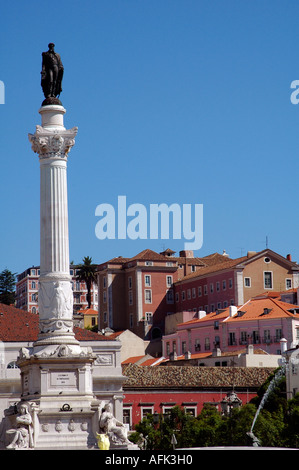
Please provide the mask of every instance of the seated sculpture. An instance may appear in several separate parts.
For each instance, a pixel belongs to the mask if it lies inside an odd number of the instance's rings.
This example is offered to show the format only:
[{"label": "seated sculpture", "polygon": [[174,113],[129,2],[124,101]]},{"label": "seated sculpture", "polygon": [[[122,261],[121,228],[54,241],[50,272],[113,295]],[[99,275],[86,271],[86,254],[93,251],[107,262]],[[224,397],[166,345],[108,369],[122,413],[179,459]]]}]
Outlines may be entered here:
[{"label": "seated sculpture", "polygon": [[125,444],[131,444],[127,437],[127,430],[123,423],[122,423],[115,418],[112,412],[111,404],[107,403],[103,408],[102,414],[101,414],[99,426],[102,433],[108,435],[111,442],[118,445]]},{"label": "seated sculpture", "polygon": [[29,412],[28,404],[24,403],[21,403],[19,409],[20,407],[20,413],[17,415],[16,420],[17,427],[6,431],[6,433],[10,435],[10,434],[14,435],[12,442],[5,448],[10,449],[18,449],[33,448],[33,439],[32,418]]}]

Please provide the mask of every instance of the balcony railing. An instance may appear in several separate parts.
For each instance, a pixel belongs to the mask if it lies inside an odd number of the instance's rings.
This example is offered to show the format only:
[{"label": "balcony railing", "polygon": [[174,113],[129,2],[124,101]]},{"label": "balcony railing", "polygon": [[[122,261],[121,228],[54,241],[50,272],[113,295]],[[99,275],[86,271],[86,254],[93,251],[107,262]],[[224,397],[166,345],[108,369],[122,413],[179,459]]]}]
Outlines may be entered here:
[{"label": "balcony railing", "polygon": [[[240,345],[257,344],[266,344],[279,343],[281,339],[284,336],[279,336],[255,337],[248,336],[246,339],[242,338],[239,339],[239,343]],[[230,339],[229,341],[229,345],[233,345],[231,344],[230,343]],[[236,344],[236,342],[233,343]]]}]

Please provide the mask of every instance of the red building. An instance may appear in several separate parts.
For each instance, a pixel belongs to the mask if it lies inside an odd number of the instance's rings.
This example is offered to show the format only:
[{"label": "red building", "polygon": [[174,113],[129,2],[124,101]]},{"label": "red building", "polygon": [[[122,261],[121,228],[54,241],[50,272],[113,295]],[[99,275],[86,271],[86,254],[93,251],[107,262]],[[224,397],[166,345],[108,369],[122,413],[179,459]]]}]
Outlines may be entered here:
[{"label": "red building", "polygon": [[235,392],[243,405],[249,402],[256,394],[258,389],[275,369],[274,368],[214,367],[174,366],[159,365],[155,367],[130,365],[123,367],[123,373],[128,379],[123,385],[124,393],[123,409],[124,417],[124,423],[128,424],[131,430],[146,414],[165,413],[176,404],[195,416],[199,414],[205,404],[212,404],[221,413],[221,402],[226,398],[228,393]]}]

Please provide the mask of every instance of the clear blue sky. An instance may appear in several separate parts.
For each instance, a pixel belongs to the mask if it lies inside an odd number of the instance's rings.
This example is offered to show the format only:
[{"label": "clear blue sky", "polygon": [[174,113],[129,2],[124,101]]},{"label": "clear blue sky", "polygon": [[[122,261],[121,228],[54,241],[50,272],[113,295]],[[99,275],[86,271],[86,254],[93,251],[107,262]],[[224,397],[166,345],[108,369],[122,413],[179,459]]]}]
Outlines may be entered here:
[{"label": "clear blue sky", "polygon": [[5,104],[0,106],[1,182],[0,186],[1,220],[0,271],[6,267],[16,273],[39,262],[39,164],[37,155],[33,153],[27,136],[40,122],[39,108],[43,98],[40,82],[41,54],[54,41],[65,68],[61,100],[67,111],[65,122],[67,128],[79,126],[75,147],[71,150],[68,163],[70,258],[77,263],[85,256],[91,256],[97,264],[118,255],[130,257],[147,247],[157,251],[169,247],[179,252],[185,240],[98,240],[95,235],[95,208],[102,203],[116,204],[118,195],[126,195],[128,203],[140,203],[147,207],[152,203],[204,204],[203,247],[194,254],[202,256],[225,249],[231,257],[238,257],[250,250],[260,251],[266,246],[283,255],[291,253],[294,260],[299,261],[298,177],[299,161],[299,107],[290,103],[291,81],[299,79],[298,34],[299,3],[291,0],[73,0],[31,1],[17,0],[1,4],[0,52],[1,62],[0,79],[5,85]]}]

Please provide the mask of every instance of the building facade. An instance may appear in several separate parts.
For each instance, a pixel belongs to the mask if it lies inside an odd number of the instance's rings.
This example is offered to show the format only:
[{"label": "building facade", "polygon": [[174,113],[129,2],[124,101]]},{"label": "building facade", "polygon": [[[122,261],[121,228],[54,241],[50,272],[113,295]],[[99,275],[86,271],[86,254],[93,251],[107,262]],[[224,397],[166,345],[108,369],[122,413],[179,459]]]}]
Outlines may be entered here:
[{"label": "building facade", "polygon": [[[207,313],[226,308],[230,305],[241,305],[251,298],[266,291],[280,292],[299,288],[299,265],[291,260],[290,254],[285,258],[271,250],[267,249],[260,252],[250,252],[245,256],[237,259],[221,258],[216,262],[185,276],[174,284],[175,306],[176,311],[195,311],[203,310]],[[211,260],[207,257],[201,259],[207,263]]]},{"label": "building facade", "polygon": [[299,324],[299,309],[298,305],[289,304],[266,295],[262,295],[249,300],[239,307],[232,306],[209,313],[201,312],[193,319],[177,325],[176,331],[163,337],[162,355],[169,358],[171,353],[179,355],[189,352],[193,354],[198,353],[212,354],[214,350],[228,352],[250,345],[261,348],[269,354],[281,355],[281,339],[285,338],[289,346],[299,344],[298,328]]},{"label": "building facade", "polygon": [[[16,291],[16,307],[33,313],[38,313],[38,290],[40,271],[40,266],[32,266],[17,276]],[[87,299],[86,298],[87,292],[86,283],[78,280],[76,276],[78,271],[77,267],[71,264],[70,269],[70,274],[72,277],[72,286],[74,298],[73,307],[75,313],[88,307]],[[96,284],[94,284],[92,290],[92,303],[91,308],[97,310],[98,310],[98,293]]]},{"label": "building facade", "polygon": [[131,430],[144,417],[148,414],[159,415],[165,415],[174,406],[179,406],[196,417],[201,411],[204,405],[209,404],[213,406],[221,413],[222,403],[226,398],[228,393],[235,392],[243,405],[250,402],[252,398],[256,396],[258,389],[275,369],[271,368],[248,368],[238,367],[234,368],[222,367],[195,367],[191,366],[175,367],[159,365],[154,367],[131,364],[123,368],[123,373],[127,378],[123,385],[124,393],[123,411],[124,415],[124,421]]}]

